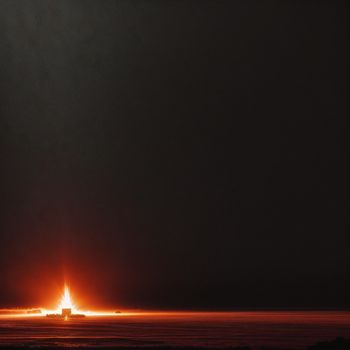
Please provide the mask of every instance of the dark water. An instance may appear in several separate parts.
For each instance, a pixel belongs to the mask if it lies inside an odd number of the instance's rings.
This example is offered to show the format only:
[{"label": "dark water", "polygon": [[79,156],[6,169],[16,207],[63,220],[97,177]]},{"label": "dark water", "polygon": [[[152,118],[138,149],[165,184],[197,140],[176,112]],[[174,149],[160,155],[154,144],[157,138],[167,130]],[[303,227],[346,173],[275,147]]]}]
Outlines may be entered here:
[{"label": "dark water", "polygon": [[18,318],[0,317],[0,345],[57,346],[163,346],[233,347],[246,345],[254,347],[264,346],[282,348],[303,348],[321,340],[331,340],[340,336],[350,338],[350,312],[231,312],[229,313],[192,313],[148,314],[140,315],[107,317],[99,316],[76,320],[56,320],[43,317]]}]

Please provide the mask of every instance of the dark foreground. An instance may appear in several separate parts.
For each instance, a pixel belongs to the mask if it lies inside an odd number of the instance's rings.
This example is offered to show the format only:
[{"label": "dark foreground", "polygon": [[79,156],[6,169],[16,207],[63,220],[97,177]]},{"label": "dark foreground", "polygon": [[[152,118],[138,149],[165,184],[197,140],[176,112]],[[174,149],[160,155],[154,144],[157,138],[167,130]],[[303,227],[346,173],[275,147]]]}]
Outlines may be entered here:
[{"label": "dark foreground", "polygon": [[[350,339],[338,338],[331,341],[319,342],[306,348],[305,350],[346,350],[350,349]],[[192,347],[188,348],[162,347],[89,347],[78,347],[79,350],[110,350],[114,349],[121,350],[135,350],[139,349],[156,350],[218,350],[218,348],[196,348]],[[0,344],[0,349],[23,350],[66,350],[66,347],[40,347],[18,346],[1,346]],[[224,348],[221,350],[253,350],[252,348],[247,346],[242,347],[228,348]],[[261,350],[279,350],[276,348],[261,347]]]},{"label": "dark foreground", "polygon": [[88,317],[84,319],[58,320],[39,316],[22,318],[18,317],[0,317],[0,347],[10,347],[14,349],[59,349],[63,348],[96,349],[127,349],[144,348],[161,350],[178,349],[296,349],[324,350],[333,349],[341,350],[350,348],[349,344],[350,334],[350,312],[306,312],[232,312],[210,313],[143,313],[131,315],[119,315],[112,317]]}]

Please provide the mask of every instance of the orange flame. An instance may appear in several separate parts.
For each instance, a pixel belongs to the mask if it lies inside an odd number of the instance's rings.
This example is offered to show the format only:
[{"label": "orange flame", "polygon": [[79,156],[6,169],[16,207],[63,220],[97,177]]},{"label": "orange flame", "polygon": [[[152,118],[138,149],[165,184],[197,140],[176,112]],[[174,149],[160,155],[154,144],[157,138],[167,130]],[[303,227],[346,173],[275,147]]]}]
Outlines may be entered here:
[{"label": "orange flame", "polygon": [[65,285],[64,290],[64,292],[59,305],[58,309],[69,308],[73,310],[71,311],[75,310],[75,307],[72,301],[68,286]]}]

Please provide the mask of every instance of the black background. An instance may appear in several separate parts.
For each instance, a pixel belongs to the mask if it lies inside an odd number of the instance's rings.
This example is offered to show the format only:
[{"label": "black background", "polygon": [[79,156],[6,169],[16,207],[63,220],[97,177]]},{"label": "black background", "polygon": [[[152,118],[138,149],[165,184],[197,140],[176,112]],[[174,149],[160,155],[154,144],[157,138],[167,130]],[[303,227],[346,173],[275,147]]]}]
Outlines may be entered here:
[{"label": "black background", "polygon": [[0,6],[0,307],[52,303],[65,279],[87,305],[119,305],[131,307],[178,308],[279,308],[349,308],[349,254],[347,178],[345,149],[347,104],[347,13],[344,1],[240,1],[93,0],[2,0]]}]

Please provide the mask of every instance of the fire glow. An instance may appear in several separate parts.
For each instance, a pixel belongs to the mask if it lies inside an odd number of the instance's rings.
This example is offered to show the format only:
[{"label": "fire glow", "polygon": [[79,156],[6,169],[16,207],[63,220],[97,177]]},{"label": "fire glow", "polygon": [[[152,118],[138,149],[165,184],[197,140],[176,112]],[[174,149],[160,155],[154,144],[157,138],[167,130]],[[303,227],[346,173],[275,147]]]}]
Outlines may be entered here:
[{"label": "fire glow", "polygon": [[51,319],[59,319],[66,320],[78,318],[84,318],[87,316],[123,316],[129,315],[133,314],[129,312],[113,311],[94,311],[86,310],[82,311],[77,305],[73,299],[68,286],[66,284],[63,289],[62,295],[57,304],[57,309],[49,309],[38,307],[27,309],[0,309],[0,318],[15,317],[45,317]]},{"label": "fire glow", "polygon": [[215,316],[219,316],[223,313],[217,312],[212,312],[208,313],[204,312],[174,311],[160,311],[154,310],[150,311],[142,310],[131,310],[99,311],[81,310],[75,300],[71,295],[69,287],[65,285],[61,296],[57,304],[57,309],[48,309],[40,307],[36,307],[27,309],[0,309],[0,319],[15,318],[37,318],[43,317],[49,319],[67,321],[76,319],[83,320],[88,317],[157,317],[155,318],[164,317],[201,317],[210,315],[211,317]]},{"label": "fire glow", "polygon": [[48,313],[46,316],[50,318],[63,318],[66,320],[69,318],[80,318],[85,317],[85,314],[81,313],[78,312],[78,311],[72,302],[72,301],[68,286],[64,286],[64,292],[59,306],[58,309],[61,313]]},{"label": "fire glow", "polygon": [[70,308],[73,312],[74,306],[72,302],[68,286],[65,286],[64,288],[64,292],[59,306],[58,309]]}]

